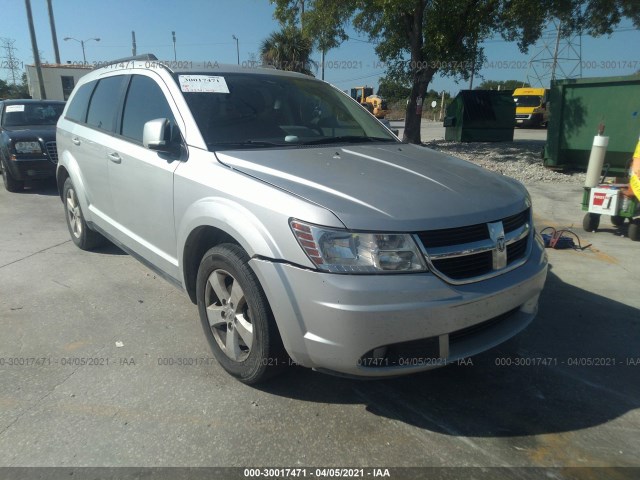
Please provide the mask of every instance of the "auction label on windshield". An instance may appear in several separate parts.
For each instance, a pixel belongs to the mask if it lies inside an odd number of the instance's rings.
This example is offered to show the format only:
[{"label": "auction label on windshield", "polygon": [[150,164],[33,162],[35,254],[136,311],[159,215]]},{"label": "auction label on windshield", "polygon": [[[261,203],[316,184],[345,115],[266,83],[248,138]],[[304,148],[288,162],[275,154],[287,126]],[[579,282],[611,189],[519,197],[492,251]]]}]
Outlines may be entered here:
[{"label": "auction label on windshield", "polygon": [[224,77],[220,76],[194,75],[179,75],[179,83],[182,92],[199,93],[230,93],[226,81]]},{"label": "auction label on windshield", "polygon": [[24,112],[25,108],[25,106],[23,105],[7,105],[6,109],[5,110],[6,113],[15,112]]}]

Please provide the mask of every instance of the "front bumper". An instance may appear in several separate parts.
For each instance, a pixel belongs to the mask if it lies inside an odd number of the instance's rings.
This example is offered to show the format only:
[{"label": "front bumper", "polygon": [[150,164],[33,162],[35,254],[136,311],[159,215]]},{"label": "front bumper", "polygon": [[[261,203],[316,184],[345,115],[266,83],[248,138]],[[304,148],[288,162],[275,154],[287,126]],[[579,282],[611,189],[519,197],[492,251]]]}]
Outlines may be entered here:
[{"label": "front bumper", "polygon": [[[530,257],[524,265],[510,272],[487,280],[459,286],[449,285],[430,273],[390,275],[334,275],[300,268],[287,264],[254,259],[250,262],[267,295],[285,346],[292,359],[300,365],[343,375],[373,377],[402,375],[430,369],[476,354],[502,343],[526,327],[536,315],[539,296],[546,278],[547,262],[543,247],[535,240]],[[385,350],[387,359],[370,361],[373,350],[378,357]]]},{"label": "front bumper", "polygon": [[15,160],[7,160],[5,164],[13,178],[20,181],[28,179],[38,179],[54,177],[56,172],[56,164],[47,158],[20,158]]},{"label": "front bumper", "polygon": [[516,126],[536,126],[541,125],[544,121],[544,117],[542,113],[535,113],[531,114],[516,114]]}]

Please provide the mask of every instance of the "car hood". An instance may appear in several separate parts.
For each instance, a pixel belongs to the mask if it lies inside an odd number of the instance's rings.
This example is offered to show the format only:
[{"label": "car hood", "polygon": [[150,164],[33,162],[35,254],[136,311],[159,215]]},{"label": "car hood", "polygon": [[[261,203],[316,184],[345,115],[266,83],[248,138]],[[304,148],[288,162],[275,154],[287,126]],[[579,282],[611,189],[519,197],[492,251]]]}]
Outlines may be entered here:
[{"label": "car hood", "polygon": [[520,212],[528,206],[528,196],[523,186],[517,181],[492,172],[468,162],[421,146],[394,143],[390,145],[354,145],[316,148],[270,149],[216,152],[218,159],[224,164],[329,209],[350,229],[396,231],[406,232],[453,227],[492,221]]},{"label": "car hood", "polygon": [[35,125],[33,126],[27,126],[5,127],[4,131],[13,141],[26,140],[32,140],[35,138],[39,139],[45,142],[55,141],[56,135],[56,125]]}]

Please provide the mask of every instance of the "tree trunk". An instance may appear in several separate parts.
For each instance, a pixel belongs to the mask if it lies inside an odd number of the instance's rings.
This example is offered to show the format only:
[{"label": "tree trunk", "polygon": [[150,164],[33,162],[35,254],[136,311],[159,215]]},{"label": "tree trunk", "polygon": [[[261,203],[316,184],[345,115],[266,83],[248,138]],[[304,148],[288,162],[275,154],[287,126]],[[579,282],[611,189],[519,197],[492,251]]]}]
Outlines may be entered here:
[{"label": "tree trunk", "polygon": [[420,132],[421,126],[422,113],[424,98],[427,92],[428,86],[434,75],[436,70],[430,67],[428,67],[416,73],[414,77],[411,91],[405,114],[405,127],[403,135],[403,141],[410,143],[421,144],[421,136]]}]

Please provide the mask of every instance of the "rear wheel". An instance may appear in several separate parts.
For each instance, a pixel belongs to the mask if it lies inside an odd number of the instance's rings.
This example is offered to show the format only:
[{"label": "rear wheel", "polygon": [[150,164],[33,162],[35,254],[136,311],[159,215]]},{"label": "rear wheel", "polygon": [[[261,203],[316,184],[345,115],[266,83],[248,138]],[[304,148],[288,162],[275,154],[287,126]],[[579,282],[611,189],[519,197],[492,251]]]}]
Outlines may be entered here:
[{"label": "rear wheel", "polygon": [[0,160],[0,169],[2,170],[3,182],[4,186],[7,191],[15,193],[23,191],[24,187],[24,181],[21,181],[14,178],[8,168],[4,165],[3,160]]},{"label": "rear wheel", "polygon": [[625,217],[620,216],[616,215],[617,216],[611,216],[611,221],[612,225],[619,227],[623,225],[625,222]]},{"label": "rear wheel", "polygon": [[97,232],[90,229],[86,223],[78,199],[77,194],[70,178],[67,178],[64,184],[63,191],[63,200],[67,225],[73,242],[82,250],[91,250],[105,243],[104,237]]},{"label": "rear wheel", "polygon": [[202,325],[216,359],[227,372],[247,384],[255,384],[268,378],[278,371],[287,360],[278,331],[265,295],[256,276],[248,265],[249,257],[243,249],[233,244],[222,244],[207,251],[202,260],[197,274],[197,301]]},{"label": "rear wheel", "polygon": [[598,229],[600,221],[600,215],[592,213],[586,213],[583,219],[583,229],[588,232],[594,232]]}]

